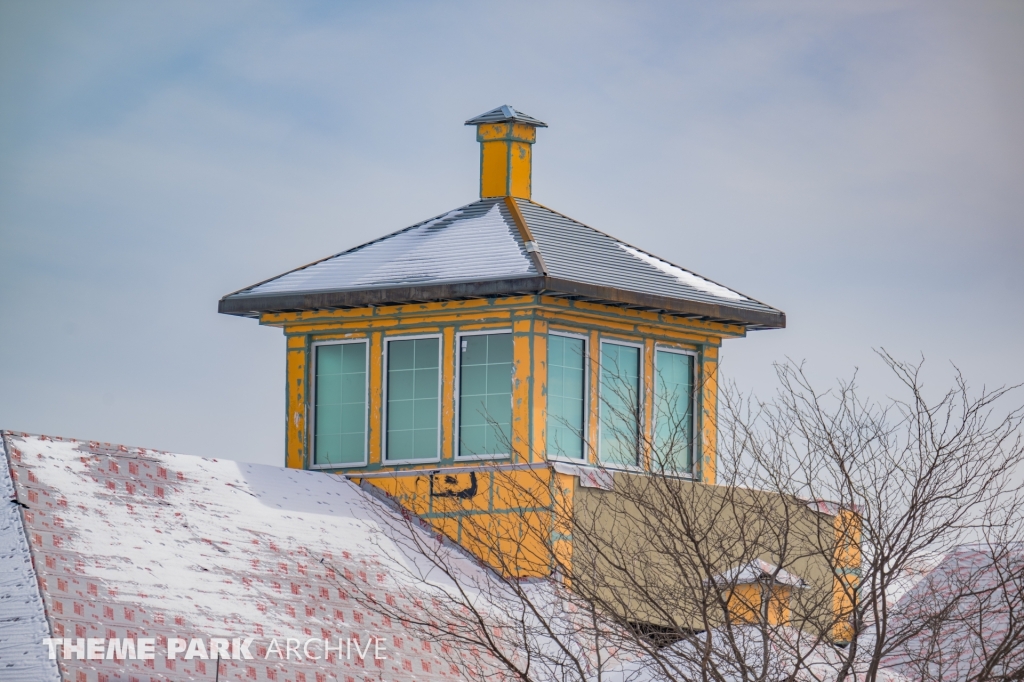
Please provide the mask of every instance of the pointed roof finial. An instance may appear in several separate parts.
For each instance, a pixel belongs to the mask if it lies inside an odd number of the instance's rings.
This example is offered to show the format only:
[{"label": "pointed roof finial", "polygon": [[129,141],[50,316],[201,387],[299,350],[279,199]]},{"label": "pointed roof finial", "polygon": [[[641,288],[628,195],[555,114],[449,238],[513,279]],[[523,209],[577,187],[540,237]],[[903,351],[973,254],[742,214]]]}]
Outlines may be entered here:
[{"label": "pointed roof finial", "polygon": [[521,123],[538,127],[548,127],[547,124],[524,113],[519,112],[509,105],[503,105],[466,121],[464,125],[477,125],[509,121]]}]

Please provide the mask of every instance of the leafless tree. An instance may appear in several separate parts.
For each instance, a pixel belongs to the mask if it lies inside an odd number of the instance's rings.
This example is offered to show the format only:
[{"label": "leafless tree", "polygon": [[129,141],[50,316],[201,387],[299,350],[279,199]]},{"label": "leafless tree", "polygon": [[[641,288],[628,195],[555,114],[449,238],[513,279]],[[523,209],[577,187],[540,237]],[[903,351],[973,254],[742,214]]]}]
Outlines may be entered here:
[{"label": "leafless tree", "polygon": [[[779,389],[774,399],[758,401],[727,387],[719,392],[717,424],[694,429],[702,420],[685,411],[651,415],[658,427],[646,430],[647,410],[660,408],[629,382],[603,391],[602,436],[629,444],[633,466],[580,472],[600,483],[588,488],[547,465],[512,470],[496,466],[475,476],[490,476],[504,514],[472,513],[473,500],[455,495],[435,503],[459,516],[457,523],[405,514],[406,524],[381,541],[404,568],[393,589],[407,592],[400,601],[365,599],[366,605],[439,644],[465,677],[530,681],[571,680],[1024,680],[1024,510],[1022,409],[1004,409],[1013,387],[973,392],[957,371],[951,388],[931,401],[922,386],[921,364],[902,363],[882,351],[880,358],[898,380],[904,396],[881,402],[864,400],[853,380],[819,393],[799,364],[778,365]],[[693,480],[709,439],[717,439],[715,485]]]}]

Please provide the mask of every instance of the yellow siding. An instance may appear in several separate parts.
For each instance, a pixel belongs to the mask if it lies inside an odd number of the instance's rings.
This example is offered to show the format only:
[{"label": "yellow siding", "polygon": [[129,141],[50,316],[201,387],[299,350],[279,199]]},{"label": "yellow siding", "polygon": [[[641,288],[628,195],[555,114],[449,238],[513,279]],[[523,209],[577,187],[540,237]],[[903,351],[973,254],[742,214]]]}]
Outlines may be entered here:
[{"label": "yellow siding", "polygon": [[644,341],[643,356],[643,362],[642,411],[643,418],[642,431],[642,465],[647,470],[651,469],[652,455],[654,405],[653,407],[655,368],[655,341],[647,337]]},{"label": "yellow siding", "polygon": [[447,453],[454,453],[456,449],[456,437],[458,426],[454,425],[456,388],[455,383],[455,364],[457,360],[455,330],[451,327],[445,327],[442,336],[442,364],[441,425],[441,439],[442,457]]},{"label": "yellow siding", "polygon": [[286,436],[286,466],[290,468],[305,469],[306,439],[306,426],[307,360],[306,337],[293,336],[287,338],[287,358],[286,379],[287,383],[286,404],[287,415]]},{"label": "yellow siding", "polygon": [[533,396],[532,417],[533,426],[532,445],[530,455],[530,461],[546,458],[547,373],[547,338],[548,326],[545,321],[535,321],[533,331],[532,368]]},{"label": "yellow siding", "polygon": [[838,641],[849,642],[853,635],[851,619],[857,591],[860,582],[859,573],[862,559],[861,552],[861,520],[858,514],[850,510],[842,509],[836,515],[834,521],[835,544],[834,561],[836,575],[834,580],[833,607],[838,619],[832,635]]},{"label": "yellow siding", "polygon": [[600,337],[597,331],[590,331],[587,351],[590,362],[589,401],[588,438],[587,458],[592,465],[597,463],[597,450],[600,412],[599,408],[600,354]]},{"label": "yellow siding", "polygon": [[500,197],[507,195],[508,181],[509,147],[511,143],[501,140],[481,144],[481,178],[480,193],[481,197]]},{"label": "yellow siding", "polygon": [[702,395],[701,443],[700,480],[709,484],[714,484],[716,479],[717,417],[716,413],[717,403],[717,348],[706,348],[700,376]]},{"label": "yellow siding", "polygon": [[[764,594],[768,587],[760,584],[745,584],[735,586],[727,595],[727,607],[733,622],[742,623],[758,623],[761,619]],[[791,619],[791,610],[790,603],[792,592],[790,586],[777,584],[772,586],[767,609],[767,620],[770,625],[784,625],[789,623]]]},{"label": "yellow siding", "polygon": [[510,172],[508,194],[512,196],[527,199],[531,198],[531,173],[532,153],[530,144],[519,142],[510,142],[510,157],[509,166]]},{"label": "yellow siding", "polygon": [[383,461],[382,444],[383,410],[383,363],[376,360],[383,357],[383,335],[379,332],[370,334],[370,341],[369,402],[369,452],[368,463],[373,464],[379,464]]},{"label": "yellow siding", "polygon": [[532,367],[531,347],[532,320],[516,320],[513,325],[512,433],[513,461],[530,461],[533,455],[529,450],[529,439],[531,415],[529,406],[531,382],[530,372]]}]

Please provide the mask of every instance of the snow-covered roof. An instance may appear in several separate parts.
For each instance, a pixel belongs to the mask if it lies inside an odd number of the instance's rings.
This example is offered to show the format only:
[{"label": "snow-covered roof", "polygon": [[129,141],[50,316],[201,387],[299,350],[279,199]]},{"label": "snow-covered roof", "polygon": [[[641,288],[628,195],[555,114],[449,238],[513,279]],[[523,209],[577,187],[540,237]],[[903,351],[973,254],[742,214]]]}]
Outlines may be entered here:
[{"label": "snow-covered roof", "polygon": [[910,633],[899,649],[885,659],[884,664],[914,679],[974,679],[997,660],[992,676],[1024,669],[1024,647],[1022,641],[1024,621],[1020,613],[1024,607],[1024,542],[996,545],[964,545],[956,548],[937,561],[935,568],[917,579],[897,601],[888,628],[893,632],[904,630]]},{"label": "snow-covered roof", "polygon": [[[293,270],[223,297],[218,307],[222,313],[246,315],[285,310],[342,307],[518,294],[534,292],[620,304],[742,324],[752,329],[785,327],[785,313],[662,259],[532,201],[522,198],[513,200],[518,219],[503,198],[482,199],[378,239]],[[516,223],[521,219],[530,243]],[[541,257],[532,261],[531,253]]]},{"label": "snow-covered roof", "polygon": [[[165,659],[166,638],[255,637],[252,660],[230,660],[221,663],[220,680],[340,682],[379,676],[389,680],[448,680],[461,678],[430,642],[420,641],[398,624],[359,607],[369,598],[407,600],[417,587],[394,582],[407,574],[395,561],[416,561],[401,547],[389,546],[387,527],[405,524],[395,512],[342,477],[329,474],[201,458],[144,449],[6,433],[2,437],[15,489],[4,489],[6,503],[0,527],[0,641],[3,660],[30,672],[9,677],[0,669],[0,679],[55,679],[41,637],[158,638],[156,661],[60,660],[62,678],[69,680],[195,680],[214,680],[212,661]],[[366,638],[381,636],[389,658],[324,662],[266,660],[265,648],[272,638]],[[467,573],[484,570],[467,558],[458,568]],[[338,580],[335,571],[349,573],[350,581]],[[35,593],[34,564],[42,594]],[[362,586],[363,594],[351,594],[352,584]]]},{"label": "snow-covered roof", "polygon": [[807,588],[807,584],[802,578],[762,559],[756,559],[750,562],[732,568],[724,572],[715,578],[716,582],[726,586],[755,583],[773,579],[774,583],[801,588]]}]

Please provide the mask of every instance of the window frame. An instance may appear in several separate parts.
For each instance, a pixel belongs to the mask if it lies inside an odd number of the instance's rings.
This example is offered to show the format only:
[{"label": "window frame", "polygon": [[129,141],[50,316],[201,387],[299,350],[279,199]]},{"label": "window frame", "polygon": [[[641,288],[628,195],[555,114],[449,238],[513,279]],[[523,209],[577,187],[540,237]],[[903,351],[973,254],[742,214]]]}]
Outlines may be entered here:
[{"label": "window frame", "polygon": [[642,454],[637,452],[639,461],[635,464],[625,464],[606,462],[602,457],[602,427],[604,410],[603,385],[602,377],[603,369],[601,362],[604,344],[632,347],[638,349],[638,398],[640,402],[639,408],[641,412],[640,417],[637,422],[637,433],[638,443],[643,437],[645,417],[643,413],[645,374],[645,344],[641,341],[628,341],[613,337],[606,338],[602,336],[599,340],[598,369],[598,420],[596,462],[599,467],[607,469],[631,471],[644,471],[645,467],[642,461]]},{"label": "window frame", "polygon": [[[652,404],[656,404],[658,398],[657,389],[657,363],[659,351],[689,356],[693,358],[692,370],[691,417],[691,471],[683,471],[665,472],[666,474],[689,479],[696,479],[695,472],[698,462],[698,415],[700,406],[698,384],[698,369],[700,355],[698,351],[656,343],[654,348],[653,367],[655,374],[652,384]],[[651,432],[652,442],[656,442],[657,436],[657,408],[651,418]]]},{"label": "window frame", "polygon": [[[453,459],[459,461],[484,461],[511,458],[512,453],[504,453],[469,455],[460,455],[461,439],[460,435],[461,421],[461,341],[463,337],[504,334],[513,334],[513,330],[509,327],[492,329],[457,332],[455,336],[455,351],[454,355],[455,369],[454,403],[453,450]],[[513,339],[512,372],[514,372],[515,362],[514,337]],[[513,391],[510,391],[510,407],[514,407]],[[512,375],[510,371],[510,387],[514,390],[514,383],[512,383]],[[510,425],[510,439],[514,437],[511,432],[512,426]]]},{"label": "window frame", "polygon": [[[370,385],[370,339],[366,337],[359,338],[315,341],[310,344],[312,359],[312,368],[309,399],[311,419],[308,424],[308,442],[312,445],[309,449],[310,455],[309,469],[327,469],[361,467],[367,466],[368,462],[370,436],[369,431],[369,421],[370,403],[369,399]],[[318,348],[322,346],[355,344],[360,342],[366,346],[365,361],[364,408],[364,450],[362,462],[316,464],[316,420],[317,416],[316,395],[316,387],[318,371]]]},{"label": "window frame", "polygon": [[[547,405],[545,403],[545,451],[548,461],[553,461],[585,465],[590,464],[588,453],[590,417],[591,410],[590,401],[590,383],[591,365],[590,340],[587,334],[557,330],[553,330],[549,327],[548,336],[559,336],[583,341],[583,359],[584,363],[583,368],[584,377],[583,390],[583,420],[582,429],[583,451],[580,458],[571,458],[564,456],[550,454],[547,441],[549,435],[547,427],[548,413]],[[546,357],[545,358],[545,363],[549,370]]]},{"label": "window frame", "polygon": [[[381,446],[381,466],[396,466],[436,462],[441,461],[443,398],[443,372],[444,342],[443,335],[438,333],[419,334],[384,336],[382,347],[382,383]],[[388,416],[388,396],[389,376],[388,372],[389,354],[389,344],[393,341],[406,341],[433,338],[438,339],[438,385],[437,438],[436,457],[430,458],[395,460],[387,458]]]}]

